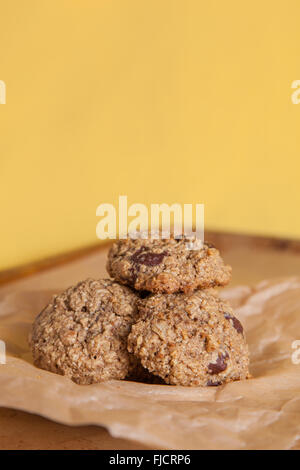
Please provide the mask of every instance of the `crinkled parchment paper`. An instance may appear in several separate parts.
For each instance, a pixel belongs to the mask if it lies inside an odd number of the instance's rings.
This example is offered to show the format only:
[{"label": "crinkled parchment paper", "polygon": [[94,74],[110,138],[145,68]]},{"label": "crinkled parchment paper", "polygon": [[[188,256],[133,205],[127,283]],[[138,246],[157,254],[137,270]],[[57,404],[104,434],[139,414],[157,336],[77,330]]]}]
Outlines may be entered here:
[{"label": "crinkled parchment paper", "polygon": [[49,300],[54,290],[44,290],[42,275],[39,282],[34,284],[35,290],[30,290],[31,280],[18,284],[18,289],[0,289],[0,339],[6,341],[7,353],[7,363],[0,366],[0,405],[36,413],[61,423],[72,425],[94,424],[106,427],[113,436],[132,439],[153,447],[179,449],[287,449],[292,447],[300,437],[300,365],[292,363],[292,342],[300,339],[300,278],[290,278],[277,281],[264,281],[252,289],[246,286],[222,290],[221,295],[231,302],[244,325],[251,352],[251,380],[232,383],[221,387],[190,388],[161,385],[149,385],[123,381],[114,381],[88,386],[80,386],[63,377],[35,368],[32,364],[27,342],[27,335],[34,317]]}]

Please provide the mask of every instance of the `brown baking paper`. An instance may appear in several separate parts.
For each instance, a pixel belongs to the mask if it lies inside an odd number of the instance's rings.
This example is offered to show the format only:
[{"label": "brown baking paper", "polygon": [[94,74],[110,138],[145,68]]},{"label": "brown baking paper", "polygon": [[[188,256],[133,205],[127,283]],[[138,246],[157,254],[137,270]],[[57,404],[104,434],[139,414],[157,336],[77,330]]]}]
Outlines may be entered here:
[{"label": "brown baking paper", "polygon": [[76,385],[67,378],[38,369],[32,365],[27,339],[30,326],[35,316],[54,293],[82,278],[99,273],[99,263],[103,265],[103,255],[89,257],[84,267],[82,263],[73,263],[72,268],[60,268],[28,278],[0,289],[0,339],[5,341],[7,349],[7,363],[0,366],[0,406],[19,409],[38,414],[61,423],[72,425],[94,424],[106,427],[113,436],[134,440],[155,448],[187,449],[291,449],[300,438],[300,364],[292,363],[292,353],[297,363],[297,350],[292,348],[292,343],[300,338],[300,278],[290,278],[274,281],[263,281],[254,288],[244,286],[221,290],[221,296],[231,302],[244,326],[250,349],[252,379],[217,387],[195,388],[143,384],[125,381],[113,381],[87,386]]}]

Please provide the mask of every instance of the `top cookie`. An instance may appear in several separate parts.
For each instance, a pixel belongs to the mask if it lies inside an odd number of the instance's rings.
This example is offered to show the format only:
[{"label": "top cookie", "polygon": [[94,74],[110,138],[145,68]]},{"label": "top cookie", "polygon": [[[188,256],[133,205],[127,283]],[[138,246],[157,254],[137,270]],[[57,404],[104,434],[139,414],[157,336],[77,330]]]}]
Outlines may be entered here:
[{"label": "top cookie", "polygon": [[206,242],[199,250],[189,250],[191,238],[182,237],[181,239],[140,239],[133,239],[119,240],[113,244],[109,252],[107,266],[107,270],[111,277],[123,284],[129,285],[137,290],[144,290],[156,293],[172,293],[180,291],[187,292],[199,289],[226,285],[231,277],[231,267],[224,264],[219,252],[213,245]]}]

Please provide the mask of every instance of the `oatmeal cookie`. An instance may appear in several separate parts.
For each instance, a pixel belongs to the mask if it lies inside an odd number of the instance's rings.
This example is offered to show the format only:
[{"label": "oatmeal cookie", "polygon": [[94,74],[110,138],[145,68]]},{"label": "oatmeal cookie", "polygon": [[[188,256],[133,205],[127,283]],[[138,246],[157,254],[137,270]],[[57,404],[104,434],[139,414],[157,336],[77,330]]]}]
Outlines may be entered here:
[{"label": "oatmeal cookie", "polygon": [[138,302],[140,317],[128,337],[128,351],[136,355],[140,360],[143,366],[169,384],[188,386],[213,386],[236,380],[249,378],[249,354],[242,326],[229,305],[213,295],[204,291],[196,291],[188,294],[179,293],[163,295],[158,293]]},{"label": "oatmeal cookie", "polygon": [[156,293],[171,293],[179,291],[187,292],[200,288],[206,288],[226,285],[231,277],[231,267],[224,264],[219,252],[214,246],[206,242],[197,250],[189,250],[191,238],[182,237],[181,239],[140,239],[132,239],[120,240],[114,243],[109,252],[107,266],[107,270],[111,277],[123,284],[129,285],[137,290],[144,290]]},{"label": "oatmeal cookie", "polygon": [[89,384],[111,379],[123,379],[128,375],[132,361],[127,350],[127,337],[131,329],[131,325],[137,320],[137,295],[127,287],[118,284],[111,280],[95,280],[89,279],[79,283],[75,287],[71,287],[61,294],[54,297],[50,304],[37,316],[33,325],[30,341],[35,366],[69,377],[78,384]]}]

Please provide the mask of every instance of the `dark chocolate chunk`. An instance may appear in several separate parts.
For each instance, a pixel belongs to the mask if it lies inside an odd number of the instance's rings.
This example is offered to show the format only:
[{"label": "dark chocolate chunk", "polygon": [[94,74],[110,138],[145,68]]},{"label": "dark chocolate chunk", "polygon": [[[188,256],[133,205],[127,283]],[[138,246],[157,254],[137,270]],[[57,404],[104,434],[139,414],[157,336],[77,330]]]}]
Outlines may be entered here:
[{"label": "dark chocolate chunk", "polygon": [[222,384],[222,382],[218,381],[216,382],[212,382],[214,381],[209,380],[206,385],[209,386],[218,386]]},{"label": "dark chocolate chunk", "polygon": [[132,261],[137,264],[142,264],[148,266],[155,266],[160,264],[163,260],[163,259],[167,254],[167,252],[157,253],[150,252],[144,248],[142,248],[136,252],[131,258]]},{"label": "dark chocolate chunk", "polygon": [[217,374],[225,370],[227,367],[226,359],[228,358],[228,353],[225,354],[219,353],[216,363],[210,363],[208,366],[208,370],[209,374]]},{"label": "dark chocolate chunk", "polygon": [[233,325],[235,329],[236,329],[238,333],[243,334],[243,327],[240,321],[235,317],[227,313],[224,314],[224,315],[226,319],[231,320],[232,320]]}]

